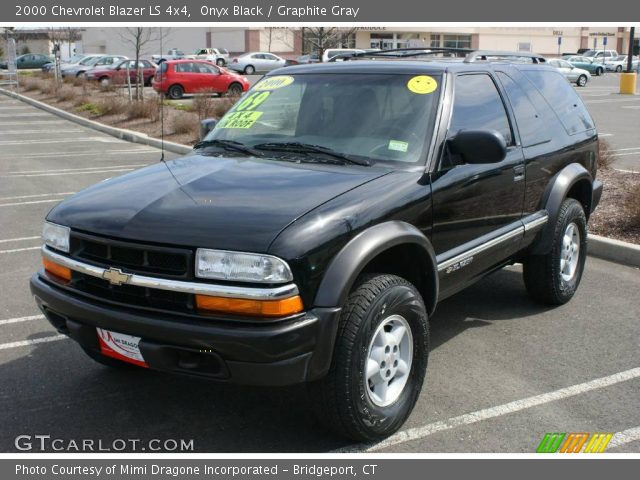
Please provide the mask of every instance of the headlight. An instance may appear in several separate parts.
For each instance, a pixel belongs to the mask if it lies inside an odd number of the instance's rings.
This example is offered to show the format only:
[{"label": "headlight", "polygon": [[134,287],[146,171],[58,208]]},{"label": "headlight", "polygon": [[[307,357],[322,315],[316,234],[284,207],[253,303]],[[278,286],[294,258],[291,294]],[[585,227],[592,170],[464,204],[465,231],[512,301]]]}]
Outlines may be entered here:
[{"label": "headlight", "polygon": [[54,224],[49,222],[44,222],[43,231],[42,235],[44,243],[48,246],[67,253],[69,252],[69,245],[70,229],[67,227]]},{"label": "headlight", "polygon": [[202,278],[232,281],[238,281],[264,283],[281,283],[291,281],[293,277],[290,269],[286,262],[276,257],[265,255],[206,249],[198,249],[196,255],[196,276]]}]

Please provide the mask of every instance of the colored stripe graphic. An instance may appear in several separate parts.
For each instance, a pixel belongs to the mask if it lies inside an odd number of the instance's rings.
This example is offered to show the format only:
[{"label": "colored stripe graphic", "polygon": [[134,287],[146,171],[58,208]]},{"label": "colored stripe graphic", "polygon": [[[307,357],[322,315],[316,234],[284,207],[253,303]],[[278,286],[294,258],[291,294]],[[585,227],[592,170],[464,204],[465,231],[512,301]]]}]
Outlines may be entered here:
[{"label": "colored stripe graphic", "polygon": [[559,449],[560,445],[566,434],[567,433],[546,433],[544,437],[540,443],[536,451],[538,453],[555,453]]},{"label": "colored stripe graphic", "polygon": [[613,437],[613,433],[594,433],[592,436],[583,453],[603,453],[606,448]]},{"label": "colored stripe graphic", "polygon": [[590,435],[589,433],[582,432],[584,433],[572,433],[568,434],[564,443],[560,448],[560,453],[579,453],[586,442]]}]

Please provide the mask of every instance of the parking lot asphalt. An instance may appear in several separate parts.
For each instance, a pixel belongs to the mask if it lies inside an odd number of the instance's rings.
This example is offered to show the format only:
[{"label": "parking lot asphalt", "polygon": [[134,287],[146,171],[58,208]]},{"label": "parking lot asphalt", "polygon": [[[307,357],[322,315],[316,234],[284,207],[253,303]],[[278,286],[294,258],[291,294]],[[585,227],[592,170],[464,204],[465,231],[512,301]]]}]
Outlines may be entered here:
[{"label": "parking lot asphalt", "polygon": [[620,74],[609,72],[599,77],[593,76],[585,88],[576,88],[594,119],[601,138],[606,139],[611,147],[611,154],[614,158],[613,167],[619,170],[631,172],[640,172],[640,77],[638,81],[637,95],[623,95],[619,93]]},{"label": "parking lot asphalt", "polygon": [[[328,433],[309,411],[304,387],[265,389],[234,386],[140,370],[114,371],[89,360],[75,343],[56,333],[38,312],[27,287],[30,275],[40,266],[39,239],[43,217],[59,200],[89,185],[160,159],[159,150],[125,142],[73,124],[0,94],[0,292],[0,452],[15,452],[16,435],[43,435],[69,440],[91,439],[108,443],[115,439],[192,439],[197,452],[310,452],[379,450],[387,452],[533,452],[546,432],[626,432],[610,452],[640,452],[640,296],[640,270],[589,257],[582,284],[575,298],[568,305],[551,309],[534,304],[526,294],[518,265],[504,269],[440,304],[431,322],[432,348],[425,386],[415,409],[401,433],[378,445],[357,445]],[[602,132],[609,133],[615,149],[631,143],[624,122],[609,121],[606,110],[627,112],[617,105],[588,104]],[[601,98],[594,93],[611,88],[608,77],[594,80],[581,94],[586,100]]]}]

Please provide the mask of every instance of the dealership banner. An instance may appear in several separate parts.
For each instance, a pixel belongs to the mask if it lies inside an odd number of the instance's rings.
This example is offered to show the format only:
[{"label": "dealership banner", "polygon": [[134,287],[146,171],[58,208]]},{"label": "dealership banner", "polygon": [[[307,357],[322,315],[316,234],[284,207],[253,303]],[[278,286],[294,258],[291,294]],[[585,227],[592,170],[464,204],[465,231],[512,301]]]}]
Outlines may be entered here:
[{"label": "dealership banner", "polygon": [[15,0],[0,3],[0,24],[47,22],[67,23],[76,22],[90,23],[129,22],[215,23],[226,22],[260,23],[283,22],[325,22],[329,23],[380,22],[612,22],[627,24],[640,20],[640,9],[630,9],[628,0],[610,0],[604,4],[590,0],[557,2],[552,0],[525,1],[497,0],[443,2],[406,0],[311,0],[129,0],[125,2],[98,0]]},{"label": "dealership banner", "polygon": [[638,459],[614,463],[613,459],[593,460],[546,459],[542,460],[524,459],[499,460],[495,459],[398,459],[366,457],[354,459],[267,459],[263,460],[231,459],[151,459],[147,460],[131,459],[66,459],[16,460],[0,459],[0,476],[3,480],[24,479],[44,479],[63,478],[67,480],[86,479],[119,480],[171,479],[178,478],[182,480],[212,479],[239,480],[256,479],[301,480],[305,479],[334,480],[349,480],[356,478],[371,480],[408,480],[476,478],[481,468],[483,476],[490,478],[544,479],[559,478],[604,478],[614,471],[619,478],[634,478],[640,464]]}]

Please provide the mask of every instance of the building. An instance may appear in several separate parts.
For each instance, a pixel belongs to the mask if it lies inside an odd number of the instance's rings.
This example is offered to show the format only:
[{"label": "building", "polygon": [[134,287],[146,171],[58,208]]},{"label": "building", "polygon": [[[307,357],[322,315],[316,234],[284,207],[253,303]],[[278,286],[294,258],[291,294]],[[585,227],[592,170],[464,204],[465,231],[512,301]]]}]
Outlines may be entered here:
[{"label": "building", "polygon": [[76,47],[75,42],[81,33],[80,29],[74,28],[25,29],[27,28],[4,29],[0,28],[0,49],[5,52],[7,51],[7,38],[13,38],[16,42],[16,53],[19,55],[28,53],[50,55],[53,53],[55,44],[60,45],[61,49],[62,58],[66,58],[71,55]]}]

